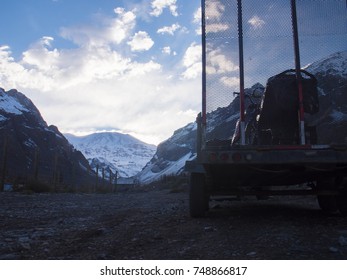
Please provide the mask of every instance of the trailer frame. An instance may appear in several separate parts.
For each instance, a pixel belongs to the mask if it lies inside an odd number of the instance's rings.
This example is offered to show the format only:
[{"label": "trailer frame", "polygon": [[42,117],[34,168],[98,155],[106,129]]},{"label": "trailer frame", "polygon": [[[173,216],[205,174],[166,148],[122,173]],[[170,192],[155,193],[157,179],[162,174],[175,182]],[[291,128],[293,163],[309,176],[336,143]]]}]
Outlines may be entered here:
[{"label": "trailer frame", "polygon": [[316,195],[320,206],[325,212],[334,212],[338,211],[343,215],[347,215],[347,143],[324,145],[315,145],[307,144],[305,140],[305,131],[303,101],[303,95],[297,22],[296,9],[296,0],[290,0],[291,4],[296,80],[297,78],[299,107],[298,112],[300,143],[295,145],[249,145],[245,140],[245,115],[243,45],[242,14],[242,0],[237,0],[238,10],[239,69],[240,73],[240,145],[232,145],[230,140],[212,141],[206,141],[207,112],[206,107],[206,49],[205,0],[202,1],[202,111],[197,118],[197,157],[192,161],[186,161],[186,169],[190,174],[190,213],[192,217],[203,217],[209,209],[209,200],[215,196],[236,196],[253,195],[259,197],[278,195]]}]

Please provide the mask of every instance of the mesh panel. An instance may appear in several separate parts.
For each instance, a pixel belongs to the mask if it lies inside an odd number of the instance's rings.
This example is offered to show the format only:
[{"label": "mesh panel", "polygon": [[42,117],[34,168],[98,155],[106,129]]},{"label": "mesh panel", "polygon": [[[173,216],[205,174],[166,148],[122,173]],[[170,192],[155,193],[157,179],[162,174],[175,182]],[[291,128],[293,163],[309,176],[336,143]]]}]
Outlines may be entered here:
[{"label": "mesh panel", "polygon": [[210,0],[205,3],[206,17],[206,68],[207,112],[211,112],[215,110],[219,107],[224,107],[232,101],[232,91],[238,88],[239,81],[238,64],[237,15],[237,10],[236,1],[218,0]]},{"label": "mesh panel", "polygon": [[[258,82],[265,86],[268,78],[285,70],[295,68],[291,12],[291,0],[266,0],[260,1],[242,0],[243,14],[244,65],[245,77],[245,88],[250,88]],[[206,53],[206,96],[207,130],[209,132],[215,129],[216,119],[218,108],[228,107],[235,98],[234,92],[239,92],[239,59],[237,13],[237,0],[205,0],[205,31]],[[300,49],[301,69],[311,63],[328,56],[333,53],[346,50],[346,0],[296,0]],[[221,140],[229,139],[233,133],[237,117],[234,116],[235,121],[230,123],[230,131],[218,134],[217,138]],[[207,134],[207,141],[216,138],[216,134]]]}]

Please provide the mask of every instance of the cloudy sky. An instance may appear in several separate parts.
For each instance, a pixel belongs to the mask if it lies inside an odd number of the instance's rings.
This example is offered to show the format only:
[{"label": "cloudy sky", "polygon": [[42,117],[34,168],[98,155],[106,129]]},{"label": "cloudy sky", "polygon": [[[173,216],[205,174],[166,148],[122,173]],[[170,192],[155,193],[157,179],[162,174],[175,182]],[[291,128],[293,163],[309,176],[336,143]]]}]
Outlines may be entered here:
[{"label": "cloudy sky", "polygon": [[61,131],[79,134],[105,130],[129,133],[145,141],[155,144],[171,136],[174,130],[194,120],[200,106],[201,87],[200,82],[200,45],[199,22],[195,17],[201,1],[159,0],[146,1],[130,0],[119,1],[115,0],[7,0],[1,2],[2,18],[2,26],[0,30],[0,86],[6,89],[16,88],[31,98],[49,124],[57,125]]},{"label": "cloudy sky", "polygon": [[[6,90],[16,88],[32,99],[48,123],[56,125],[61,131],[79,135],[99,131],[117,131],[130,134],[146,142],[157,144],[171,136],[173,131],[194,120],[201,107],[201,55],[200,0],[3,0],[0,5],[2,11],[0,35],[0,86]],[[223,23],[222,19],[229,13],[236,1],[217,0],[213,0],[208,8],[210,23],[208,33],[216,36],[209,53],[210,73],[217,76],[229,94],[238,87],[236,47],[231,52],[229,47],[235,39],[235,22]],[[245,1],[245,35],[249,38],[259,38],[269,42],[269,36],[264,36],[262,31],[272,34],[270,41],[278,45],[272,38],[287,38],[285,44],[291,46],[290,30],[287,26],[277,34],[278,24],[271,15],[277,14],[282,21],[288,19],[288,10],[283,11],[283,5],[288,7],[289,1],[275,1],[267,0],[256,10],[252,1]],[[279,63],[281,56],[277,57],[272,43],[271,49],[250,40],[244,47],[256,51],[247,53],[246,64],[254,72],[253,81],[261,79],[259,68],[267,61],[270,70],[273,60]],[[342,31],[319,24],[317,30],[325,30],[326,34],[336,33],[339,37],[346,29],[346,17],[344,0],[335,0],[337,9],[329,14],[339,14]],[[320,9],[306,8],[313,11],[304,31],[314,40],[323,34],[313,34],[309,27],[317,23],[313,19],[322,16],[321,12],[327,10],[327,1],[315,0],[324,6]],[[317,52],[304,63],[341,49],[344,44],[336,40],[331,48]],[[283,67],[292,66],[290,60],[283,62]],[[262,57],[260,62],[254,57]],[[249,86],[254,82],[249,79]]]}]

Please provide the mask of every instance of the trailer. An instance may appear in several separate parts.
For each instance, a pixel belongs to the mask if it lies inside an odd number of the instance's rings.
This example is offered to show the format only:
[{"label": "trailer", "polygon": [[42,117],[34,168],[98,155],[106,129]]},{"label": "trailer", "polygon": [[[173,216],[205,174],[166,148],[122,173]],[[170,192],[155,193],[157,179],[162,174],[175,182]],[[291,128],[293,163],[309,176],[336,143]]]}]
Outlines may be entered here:
[{"label": "trailer", "polygon": [[[322,9],[327,10],[327,1],[300,1],[299,10],[295,0],[280,1],[281,7],[267,1],[257,3],[247,0],[202,0],[202,111],[197,118],[197,158],[186,163],[186,170],[190,172],[190,216],[195,217],[203,217],[209,209],[209,200],[215,196],[255,196],[260,199],[275,195],[315,195],[322,210],[328,212],[338,212],[347,216],[347,141],[321,143],[315,127],[305,122],[305,116],[310,115],[314,116],[319,110],[317,81],[315,76],[301,68],[299,42],[304,41],[306,48],[309,44],[299,35],[301,29],[304,34],[312,20],[307,19],[306,27],[298,26],[298,22],[305,23],[305,11],[312,10],[308,5],[323,5]],[[232,138],[227,132],[211,133],[216,121],[208,118],[215,112],[232,101],[233,88],[236,80],[238,84],[239,116]],[[269,67],[254,69],[264,58],[258,55],[267,50],[264,42],[270,38],[271,44],[282,44],[277,39],[282,37],[286,40],[291,40],[290,44],[281,42],[285,47],[284,53],[288,56],[288,47],[293,55],[288,59],[278,57],[269,62]],[[256,93],[246,93],[245,82],[257,81],[261,76],[286,66],[290,66],[290,61],[294,61],[293,69],[282,71],[268,79],[260,102],[248,102],[246,98],[257,98]],[[287,19],[285,31],[277,31],[279,25],[273,26],[279,34],[266,35],[265,27],[270,18],[274,22],[282,23]],[[273,14],[269,13],[263,20],[260,16],[261,11],[270,11],[273,8]],[[324,38],[324,32],[318,30],[316,39]],[[334,20],[335,9],[325,20]],[[346,35],[345,25],[342,24],[341,38]],[[346,9],[344,1],[337,2],[342,9]],[[345,127],[345,135],[347,140],[347,127]],[[309,50],[305,49],[305,54],[310,54]],[[237,68],[238,75],[234,74]]]}]

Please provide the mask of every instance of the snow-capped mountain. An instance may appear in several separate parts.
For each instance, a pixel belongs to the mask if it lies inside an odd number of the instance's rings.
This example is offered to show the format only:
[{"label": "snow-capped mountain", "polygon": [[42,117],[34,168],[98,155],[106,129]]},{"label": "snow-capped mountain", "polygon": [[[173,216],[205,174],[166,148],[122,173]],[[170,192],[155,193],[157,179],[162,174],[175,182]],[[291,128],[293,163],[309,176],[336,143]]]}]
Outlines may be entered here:
[{"label": "snow-capped mountain", "polygon": [[347,51],[341,51],[343,52],[338,52],[311,64],[306,67],[306,68],[309,72],[314,73],[317,77],[317,75],[324,76],[341,76],[342,78],[346,78],[347,76]]},{"label": "snow-capped mountain", "polygon": [[323,144],[338,142],[342,142],[347,143],[347,51],[335,53],[312,64],[307,67],[307,71],[308,71],[314,74],[318,81],[320,111],[313,117],[312,123],[317,126],[318,141]]},{"label": "snow-capped mountain", "polygon": [[94,171],[98,165],[100,173],[102,168],[111,170],[114,175],[117,171],[120,177],[131,177],[137,174],[153,156],[156,150],[156,146],[154,145],[147,144],[127,134],[123,134],[114,132],[105,132],[101,133],[96,133],[85,136],[75,136],[71,134],[64,134],[69,141],[76,149],[81,151],[88,160],[91,166]]},{"label": "snow-capped mountain", "polygon": [[190,123],[184,127],[175,131],[173,135],[167,140],[158,145],[157,150],[154,156],[146,165],[141,172],[136,175],[137,179],[142,183],[149,183],[156,180],[160,179],[163,175],[179,174],[182,172],[186,161],[195,157],[196,149],[196,130],[197,128],[196,123]]},{"label": "snow-capped mountain", "polygon": [[91,174],[88,162],[80,152],[76,151],[73,147],[59,131],[55,126],[48,126],[42,117],[39,111],[32,102],[23,94],[14,89],[6,91],[0,87],[0,157],[3,168],[1,171],[4,181],[11,183],[25,183],[28,179],[33,179],[51,183],[77,186],[86,183],[90,178]]},{"label": "snow-capped mountain", "polygon": [[[319,112],[313,116],[312,125],[316,125],[317,129],[319,143],[325,144],[335,142],[342,142],[347,143],[347,51],[333,54],[308,66],[306,70],[315,75],[318,81],[319,98],[320,108]],[[159,145],[156,153],[151,160],[137,176],[140,182],[147,183],[160,179],[164,175],[180,174],[184,169],[185,161],[195,157],[196,149],[196,123],[191,123],[174,132],[173,136]],[[235,125],[239,115],[239,99],[237,96],[227,107],[219,108],[208,114],[209,125],[207,128],[207,135],[208,139],[231,139],[234,132]],[[256,84],[251,88],[260,87],[260,84]]]}]

